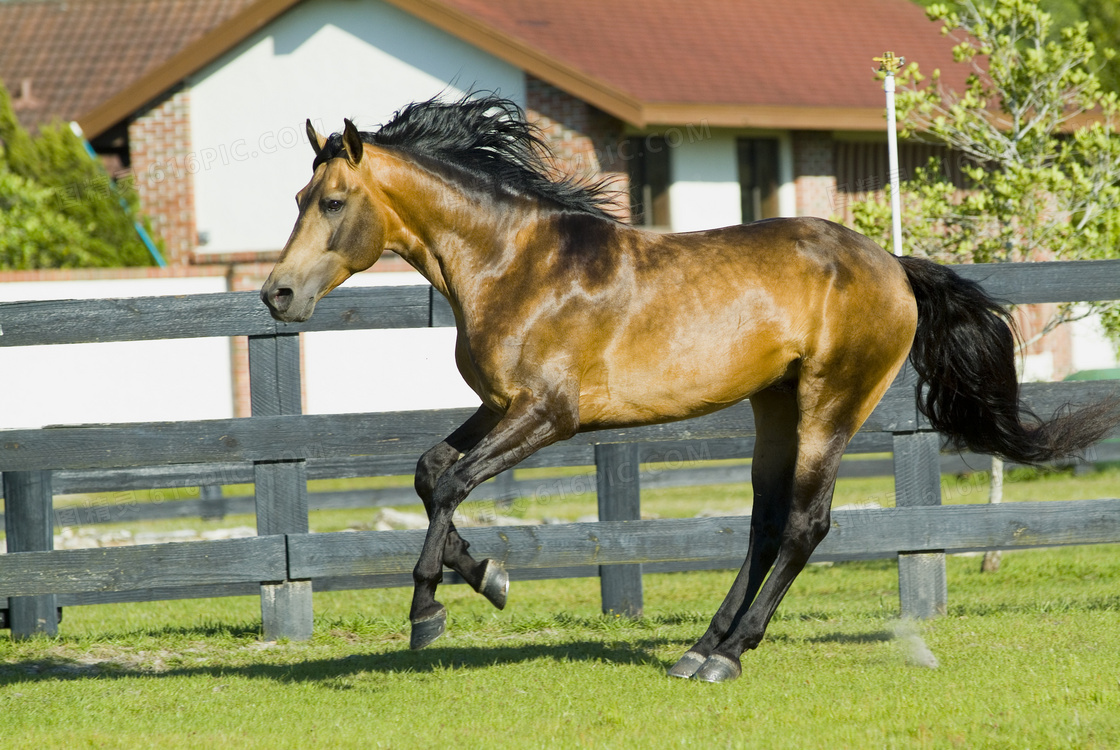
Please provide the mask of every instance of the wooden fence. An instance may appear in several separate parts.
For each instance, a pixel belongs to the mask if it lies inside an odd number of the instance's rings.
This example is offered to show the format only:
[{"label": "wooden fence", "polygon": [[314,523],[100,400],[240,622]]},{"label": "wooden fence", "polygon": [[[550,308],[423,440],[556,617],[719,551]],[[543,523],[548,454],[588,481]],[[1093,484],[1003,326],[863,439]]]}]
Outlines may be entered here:
[{"label": "wooden fence", "polygon": [[[196,465],[52,472],[52,490],[55,497],[53,523],[57,527],[85,527],[176,519],[219,520],[256,513],[254,494],[226,493],[222,486],[253,484],[252,464]],[[639,483],[642,490],[750,483],[750,463],[710,463],[717,459],[742,459],[751,453],[750,439],[732,439],[721,441],[662,442],[643,445]],[[407,475],[405,482],[369,488],[308,490],[308,510],[347,510],[361,512],[396,506],[415,506],[420,503],[411,482],[416,456],[307,460],[307,479]],[[469,505],[460,511],[481,523],[489,522],[488,516],[516,507],[522,501],[533,503],[547,522],[551,499],[591,491],[595,482],[592,451],[588,448],[581,473],[558,472],[515,480],[512,469],[473,490],[468,503],[485,501],[493,504],[474,512]],[[958,477],[950,492],[958,495],[988,492],[987,484],[980,485],[992,465],[989,455],[943,453],[940,457],[940,472]],[[854,454],[891,451],[889,444],[876,449],[866,433],[852,443],[838,473],[840,478],[893,477],[893,459],[889,457],[862,457]],[[1085,455],[1051,463],[1054,468],[1072,468],[1075,474],[1092,470],[1099,465],[1120,462],[1120,442],[1110,441],[1091,448]],[[137,490],[167,491],[161,499],[138,501],[130,495]],[[87,496],[80,500],[58,501],[59,496]],[[1019,468],[1017,464],[1005,464],[1007,471]]]},{"label": "wooden fence", "polygon": [[[443,299],[427,287],[338,289],[320,303],[313,319],[300,325],[275,323],[252,292],[161,298],[7,303],[0,305],[0,347],[213,336],[248,336],[253,418],[0,431],[8,552],[0,557],[0,605],[14,637],[56,632],[59,605],[260,593],[264,638],[304,639],[312,634],[312,590],[409,584],[423,531],[308,533],[307,477],[398,473],[468,416],[472,409],[322,416],[300,414],[299,332],[452,325],[450,311]],[[744,403],[705,417],[674,424],[583,434],[529,458],[523,466],[595,465],[599,523],[463,529],[475,552],[505,561],[513,579],[599,575],[605,612],[641,613],[641,572],[738,566],[746,551],[750,517],[640,521],[640,463],[690,455],[712,458],[749,455],[753,437],[751,409]],[[1120,500],[1014,503],[995,506],[941,506],[939,439],[915,409],[911,373],[904,371],[853,442],[854,451],[893,451],[896,508],[834,512],[832,529],[814,560],[898,557],[901,607],[905,615],[930,616],[946,610],[945,552],[1120,542]],[[253,480],[258,536],[247,539],[52,551],[52,485],[93,470],[138,485],[189,475],[195,485]],[[1001,299],[1016,303],[1120,299],[1120,260],[1071,263],[977,265],[957,268]],[[1114,382],[1030,384],[1024,390],[1031,407],[1045,415],[1069,400],[1087,402],[1113,391]]]}]

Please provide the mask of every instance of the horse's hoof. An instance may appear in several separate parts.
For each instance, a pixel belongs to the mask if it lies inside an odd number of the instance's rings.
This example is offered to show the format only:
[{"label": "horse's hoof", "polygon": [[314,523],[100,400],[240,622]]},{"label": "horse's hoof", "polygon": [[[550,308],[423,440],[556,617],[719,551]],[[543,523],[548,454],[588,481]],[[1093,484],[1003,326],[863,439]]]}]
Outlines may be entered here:
[{"label": "horse's hoof", "polygon": [[687,679],[693,676],[705,661],[705,657],[694,651],[690,651],[685,654],[671,667],[667,671],[667,676],[684,679]]},{"label": "horse's hoof", "polygon": [[710,655],[700,668],[692,675],[692,679],[710,682],[724,682],[733,680],[741,676],[741,667],[738,661],[718,654]]},{"label": "horse's hoof", "polygon": [[481,583],[478,591],[499,610],[505,609],[509,587],[509,575],[502,563],[492,559],[486,559]]},{"label": "horse's hoof", "polygon": [[441,608],[437,613],[411,622],[410,649],[417,650],[423,648],[435,641],[445,632],[447,615],[446,609]]}]

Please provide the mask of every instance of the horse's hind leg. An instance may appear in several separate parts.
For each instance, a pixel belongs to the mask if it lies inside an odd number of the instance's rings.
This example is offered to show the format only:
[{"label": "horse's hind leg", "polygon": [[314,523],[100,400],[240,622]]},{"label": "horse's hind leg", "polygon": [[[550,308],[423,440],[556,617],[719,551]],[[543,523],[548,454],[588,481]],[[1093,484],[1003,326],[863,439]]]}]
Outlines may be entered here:
[{"label": "horse's hind leg", "polygon": [[[694,675],[694,679],[716,682],[737,678],[741,672],[739,657],[744,650],[755,648],[761,641],[770,620],[789,587],[807,563],[813,551],[828,533],[831,499],[840,459],[850,436],[839,429],[818,440],[803,441],[796,471],[790,513],[780,539],[780,544],[771,574],[759,591],[756,599],[740,612],[732,628]],[[805,451],[813,455],[810,459],[804,455]]]},{"label": "horse's hind leg", "polygon": [[[430,519],[434,511],[433,497],[438,480],[462,455],[474,447],[498,422],[500,416],[483,407],[449,437],[423,454],[417,465],[415,477],[415,487]],[[443,564],[456,572],[477,592],[482,593],[497,609],[503,609],[506,603],[509,581],[508,573],[499,561],[488,559],[477,561],[468,553],[469,545],[451,524],[447,536],[443,554]]]},{"label": "horse's hind leg", "polygon": [[703,636],[668,672],[670,676],[685,678],[691,677],[725,637],[756,596],[778,553],[782,533],[789,515],[797,447],[798,404],[793,388],[773,388],[752,396],[750,400],[756,423],[756,438],[751,470],[754,500],[752,509],[750,539],[746,559],[731,588]]},{"label": "horse's hind leg", "polygon": [[[862,364],[847,358],[840,358],[819,368],[817,373],[803,373],[798,388],[799,423],[797,456],[793,476],[789,516],[780,536],[780,544],[772,571],[755,598],[736,618],[732,627],[692,678],[715,682],[735,679],[741,672],[739,657],[744,650],[755,648],[761,641],[770,620],[787,591],[829,529],[831,501],[842,455],[850,439],[869,415],[893,378],[904,357],[904,351],[895,364],[886,359],[875,369],[869,360]],[[821,370],[830,373],[827,379],[820,375]]]}]

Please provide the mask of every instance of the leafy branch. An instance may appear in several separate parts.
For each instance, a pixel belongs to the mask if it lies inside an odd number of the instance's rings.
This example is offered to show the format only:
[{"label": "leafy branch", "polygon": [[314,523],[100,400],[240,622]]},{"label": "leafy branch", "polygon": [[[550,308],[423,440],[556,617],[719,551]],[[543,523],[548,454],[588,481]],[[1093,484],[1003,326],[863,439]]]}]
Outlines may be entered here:
[{"label": "leafy branch", "polygon": [[[1114,126],[1120,107],[1117,95],[1102,86],[1098,73],[1116,55],[1110,50],[1098,50],[1090,39],[1084,22],[1051,34],[1052,20],[1033,0],[996,0],[986,4],[965,0],[954,7],[936,3],[926,10],[930,20],[942,23],[942,33],[952,40],[955,62],[969,67],[963,90],[952,90],[936,69],[927,78],[913,62],[899,74],[897,104],[903,137],[948,146],[968,184],[964,188],[954,185],[944,164],[932,162],[902,184],[904,240],[908,252],[945,262],[974,263],[1043,260],[1077,260],[1116,257],[1120,243],[1120,138]],[[1076,306],[1062,305],[1023,346],[1027,346],[1065,323],[1100,313],[1114,339],[1120,334],[1120,307],[1115,301]],[[853,227],[888,245],[890,217],[886,195],[853,204]]]}]

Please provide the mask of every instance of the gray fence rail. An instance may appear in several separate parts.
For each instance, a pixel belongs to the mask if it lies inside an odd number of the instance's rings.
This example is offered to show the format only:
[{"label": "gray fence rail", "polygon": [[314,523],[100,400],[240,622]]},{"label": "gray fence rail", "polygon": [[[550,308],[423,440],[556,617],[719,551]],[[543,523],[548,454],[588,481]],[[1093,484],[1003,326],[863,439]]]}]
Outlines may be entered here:
[{"label": "gray fence rail", "polygon": [[[310,322],[291,326],[273,322],[253,292],[131,299],[8,303],[0,305],[0,347],[213,336],[248,336],[253,418],[0,431],[8,554],[0,556],[0,597],[9,597],[5,618],[15,637],[57,631],[57,606],[103,602],[260,593],[265,638],[308,638],[313,624],[311,590],[408,584],[423,534],[408,531],[308,534],[308,477],[397,473],[466,418],[470,410],[317,416],[299,414],[299,332],[452,325],[446,302],[428,287],[339,289],[323,300]],[[514,578],[599,575],[605,612],[641,613],[641,572],[738,565],[745,553],[750,518],[640,521],[640,465],[658,452],[704,445],[708,456],[748,455],[754,427],[749,406],[742,404],[702,418],[667,425],[584,434],[532,457],[525,466],[595,465],[600,523],[463,530],[475,550],[506,562]],[[1095,500],[991,506],[941,506],[939,438],[915,409],[911,374],[904,370],[854,442],[854,450],[892,451],[897,508],[835,512],[832,530],[815,559],[898,557],[902,610],[911,615],[930,616],[946,609],[945,551],[1120,542],[1120,500]],[[52,497],[57,492],[97,481],[104,487],[140,487],[146,482],[182,481],[189,475],[195,485],[253,481],[257,538],[85,550],[52,550]],[[1120,299],[1120,261],[1087,262],[962,266],[957,269],[1011,304]],[[1028,384],[1024,392],[1032,408],[1046,415],[1068,401],[1087,402],[1114,391],[1115,382]]]},{"label": "gray fence rail", "polygon": [[[52,472],[52,489],[55,499],[53,523],[57,528],[192,518],[211,521],[256,512],[254,494],[223,494],[223,485],[245,485],[254,482],[252,463],[231,463],[66,471]],[[751,456],[753,449],[753,438],[705,441],[671,441],[640,445],[640,490],[748,483],[751,477],[749,464],[711,465],[707,462]],[[406,476],[408,481],[399,485],[347,490],[308,490],[309,510],[367,510],[420,503],[410,481],[416,455],[307,460],[307,480],[349,477]],[[515,479],[511,471],[474,489],[470,501],[493,501],[506,506],[521,500],[549,503],[553,497],[590,492],[594,487],[593,451],[588,446],[577,449],[542,453],[531,462],[536,467],[580,467],[585,473]],[[892,458],[855,458],[861,454],[881,454],[892,450],[889,433],[865,433],[851,444],[839,472],[840,478],[892,477],[894,469]],[[939,460],[942,475],[979,475],[990,470],[991,457],[973,454],[944,453]],[[1076,472],[1091,470],[1100,464],[1120,461],[1120,442],[1104,442],[1082,456],[1055,463],[1055,467],[1072,467]],[[172,490],[172,495],[185,490],[197,490],[199,498],[143,501],[128,499],[133,490]],[[58,496],[101,494],[81,502],[58,503]]]}]

